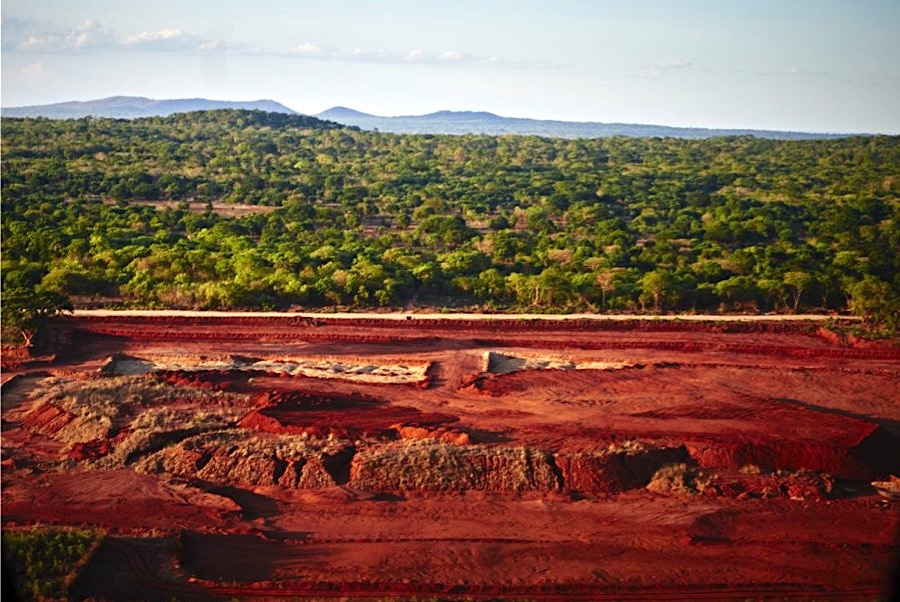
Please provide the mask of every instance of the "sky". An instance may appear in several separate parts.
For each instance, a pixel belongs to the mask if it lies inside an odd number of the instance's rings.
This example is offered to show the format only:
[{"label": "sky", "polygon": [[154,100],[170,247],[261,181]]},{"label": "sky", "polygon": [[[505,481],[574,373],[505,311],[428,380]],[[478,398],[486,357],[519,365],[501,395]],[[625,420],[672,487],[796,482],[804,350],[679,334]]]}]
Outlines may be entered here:
[{"label": "sky", "polygon": [[273,99],[297,111],[311,115],[337,105],[380,115],[415,115],[441,110],[475,110],[513,117],[705,127],[769,129],[820,132],[900,134],[900,0],[219,0],[212,2],[184,0],[2,0],[0,103],[7,107],[128,95],[159,99],[199,97],[222,100]]}]

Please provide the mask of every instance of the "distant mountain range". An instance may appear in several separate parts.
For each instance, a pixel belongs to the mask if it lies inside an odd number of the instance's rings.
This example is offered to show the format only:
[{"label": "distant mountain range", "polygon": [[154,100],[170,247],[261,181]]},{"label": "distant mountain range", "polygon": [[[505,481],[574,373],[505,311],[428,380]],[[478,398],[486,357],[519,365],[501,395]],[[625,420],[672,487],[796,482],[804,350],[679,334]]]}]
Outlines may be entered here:
[{"label": "distant mountain range", "polygon": [[[531,135],[561,138],[593,138],[615,136],[697,138],[746,135],[774,139],[824,139],[845,137],[850,134],[826,134],[769,130],[693,128],[638,124],[587,122],[576,122],[503,117],[489,112],[453,111],[441,111],[424,115],[387,117],[369,114],[344,107],[335,107],[313,116],[346,125],[392,133],[447,134]],[[79,118],[89,116],[128,119],[153,116],[166,116],[174,113],[218,109],[240,109],[292,114],[299,114],[274,100],[240,101],[221,101],[196,98],[192,99],[157,100],[140,97],[117,96],[98,100],[65,102],[47,105],[2,108],[2,117],[43,117],[57,119]]]},{"label": "distant mountain range", "polygon": [[67,119],[87,117],[86,116],[129,119],[156,116],[167,116],[172,114],[202,110],[227,109],[262,110],[268,112],[294,114],[298,113],[272,100],[240,101],[221,101],[196,98],[188,99],[156,100],[142,97],[116,96],[97,100],[64,102],[54,104],[3,108],[2,117],[43,117],[55,119]]},{"label": "distant mountain range", "polygon": [[353,125],[365,130],[377,130],[385,132],[429,134],[450,134],[531,135],[561,138],[594,138],[614,136],[697,138],[750,135],[762,138],[781,139],[824,139],[845,137],[850,134],[825,134],[769,130],[693,128],[638,124],[587,122],[576,122],[503,117],[489,112],[468,112],[441,111],[424,115],[387,117],[368,114],[345,107],[334,107],[314,116],[348,125]]}]

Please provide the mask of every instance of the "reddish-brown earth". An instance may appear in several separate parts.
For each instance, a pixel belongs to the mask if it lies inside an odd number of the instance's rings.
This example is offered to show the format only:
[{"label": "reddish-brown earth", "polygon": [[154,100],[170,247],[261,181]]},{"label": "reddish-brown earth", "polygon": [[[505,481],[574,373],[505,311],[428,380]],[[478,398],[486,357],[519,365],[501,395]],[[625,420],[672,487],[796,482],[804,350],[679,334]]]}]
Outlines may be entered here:
[{"label": "reddish-brown earth", "polygon": [[[894,342],[864,343],[806,322],[618,321],[343,317],[81,315],[50,333],[58,348],[38,363],[11,357],[3,377],[2,516],[4,528],[41,524],[101,525],[109,535],[72,588],[72,598],[160,600],[305,597],[406,597],[552,599],[877,599],[888,595],[897,549],[898,501],[884,484],[900,473],[900,352]],[[312,372],[278,372],[304,365]]]}]

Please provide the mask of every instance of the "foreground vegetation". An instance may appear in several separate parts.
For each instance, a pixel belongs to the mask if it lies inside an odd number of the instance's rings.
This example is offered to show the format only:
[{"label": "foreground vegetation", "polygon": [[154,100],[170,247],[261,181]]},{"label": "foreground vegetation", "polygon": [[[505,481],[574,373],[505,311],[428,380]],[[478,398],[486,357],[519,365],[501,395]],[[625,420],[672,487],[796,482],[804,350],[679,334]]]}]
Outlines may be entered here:
[{"label": "foreground vegetation", "polygon": [[[64,121],[4,119],[2,147],[3,296],[23,311],[3,313],[7,323],[28,313],[29,298],[58,308],[67,299],[100,298],[134,306],[198,308],[372,307],[445,306],[538,311],[758,311],[849,310],[894,328],[900,294],[900,137],[862,137],[814,141],[778,141],[741,137],[700,140],[615,138],[565,141],[538,137],[401,135],[357,131],[310,118],[241,111],[211,111],[130,121],[86,119]],[[219,202],[277,206],[278,210],[235,218],[219,216],[211,210]],[[184,201],[178,208],[160,210],[140,201],[162,199]],[[187,200],[207,201],[206,212],[188,212]]]},{"label": "foreground vegetation", "polygon": [[13,530],[2,533],[4,564],[11,569],[10,575],[15,583],[15,589],[22,600],[66,599],[71,585],[79,568],[83,566],[89,555],[99,543],[103,533],[95,530],[87,529],[38,528],[31,530]]}]

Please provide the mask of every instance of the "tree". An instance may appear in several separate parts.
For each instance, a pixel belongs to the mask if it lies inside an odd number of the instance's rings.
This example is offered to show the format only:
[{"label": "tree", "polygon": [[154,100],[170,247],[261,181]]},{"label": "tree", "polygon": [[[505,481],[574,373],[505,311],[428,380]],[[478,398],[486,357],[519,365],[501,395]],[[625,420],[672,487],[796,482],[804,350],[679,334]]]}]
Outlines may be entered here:
[{"label": "tree", "polygon": [[64,313],[72,311],[72,304],[65,296],[53,291],[38,291],[20,288],[9,288],[3,292],[2,301],[2,324],[4,329],[10,329],[16,332],[22,339],[23,344],[28,347],[32,345],[34,336],[49,319]]},{"label": "tree", "polygon": [[671,272],[667,270],[658,269],[646,273],[641,281],[641,303],[645,304],[647,300],[652,300],[654,312],[659,313],[665,301],[669,301],[674,294],[673,281],[673,276]]},{"label": "tree", "polygon": [[601,299],[602,301],[601,308],[606,309],[608,294],[616,290],[616,280],[622,269],[604,269],[596,273],[595,281],[601,293]]},{"label": "tree", "polygon": [[753,279],[747,276],[733,276],[715,283],[714,289],[716,296],[737,305],[741,305],[754,302],[758,292],[757,286]]},{"label": "tree", "polygon": [[800,271],[792,271],[784,274],[783,280],[785,285],[791,288],[793,293],[793,311],[797,313],[801,298],[804,292],[811,287],[815,280],[813,276],[806,272]]},{"label": "tree", "polygon": [[854,314],[860,316],[868,323],[874,326],[883,326],[894,332],[900,320],[900,301],[889,283],[867,274],[862,280],[850,284],[847,288],[847,293],[850,298],[850,308]]},{"label": "tree", "polygon": [[510,226],[509,220],[503,215],[499,215],[492,218],[489,222],[489,228],[494,231],[499,231],[504,230],[509,228]]}]

